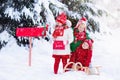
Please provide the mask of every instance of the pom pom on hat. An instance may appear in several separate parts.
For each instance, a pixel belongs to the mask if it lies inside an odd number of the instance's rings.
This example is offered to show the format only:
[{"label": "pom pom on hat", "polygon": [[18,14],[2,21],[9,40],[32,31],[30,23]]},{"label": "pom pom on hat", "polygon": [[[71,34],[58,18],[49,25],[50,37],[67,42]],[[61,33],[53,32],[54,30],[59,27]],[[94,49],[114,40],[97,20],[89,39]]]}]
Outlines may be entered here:
[{"label": "pom pom on hat", "polygon": [[83,17],[77,22],[77,26],[76,24],[75,28],[78,28],[81,23],[82,25],[82,23],[86,25],[86,23],[87,19],[84,17]]},{"label": "pom pom on hat", "polygon": [[70,20],[67,20],[66,23],[67,26],[70,27],[72,26],[72,24]]},{"label": "pom pom on hat", "polygon": [[56,21],[61,23],[64,24],[66,23],[67,17],[65,13],[64,12],[62,13],[61,14],[57,16]]},{"label": "pom pom on hat", "polygon": [[81,20],[86,22],[87,19],[84,17],[82,17]]}]

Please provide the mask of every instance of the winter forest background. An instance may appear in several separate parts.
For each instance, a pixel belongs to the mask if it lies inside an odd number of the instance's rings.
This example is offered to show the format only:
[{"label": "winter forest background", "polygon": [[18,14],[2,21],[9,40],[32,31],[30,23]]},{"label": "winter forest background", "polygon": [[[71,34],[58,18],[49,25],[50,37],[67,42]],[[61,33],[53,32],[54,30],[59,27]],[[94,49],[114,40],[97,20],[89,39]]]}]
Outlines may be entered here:
[{"label": "winter forest background", "polygon": [[[119,80],[120,78],[120,77],[118,77],[120,74],[119,64],[118,64],[120,60],[118,56],[120,56],[120,52],[119,49],[120,45],[119,41],[120,39],[119,35],[120,31],[119,24],[120,26],[120,10],[119,5],[120,7],[120,1],[118,0],[65,0],[0,0],[0,65],[0,79],[3,80],[15,80],[19,78],[19,80],[34,80],[32,79],[41,80],[62,80],[69,79],[69,77],[67,76],[74,75],[70,77],[70,78],[74,80],[89,80],[103,80],[107,79],[112,80]],[[90,35],[95,41],[94,47],[93,64],[99,64],[103,66],[102,75],[102,77],[90,76],[84,76],[84,74],[80,74],[78,78],[78,73],[67,73],[56,76],[55,76],[52,71],[53,61],[52,59],[51,62],[46,61],[45,62],[43,58],[47,56],[48,59],[51,59],[51,55],[52,51],[50,47],[51,46],[50,44],[51,34],[53,31],[55,23],[55,19],[57,15],[63,11],[67,13],[67,18],[71,20],[72,22],[72,27],[74,27],[79,19],[83,16],[87,18],[88,19],[87,24],[87,30],[90,34]],[[25,53],[28,54],[28,46],[29,44],[28,37],[16,37],[15,32],[17,27],[38,27],[45,26],[47,23],[49,26],[48,30],[47,35],[46,37],[41,37],[33,38],[33,44],[34,42],[33,49],[33,53],[37,56],[35,60],[33,61],[34,65],[30,70],[26,64],[22,64],[22,62],[26,63],[26,58]],[[45,72],[43,72],[38,69],[42,69],[44,67],[49,70]],[[42,66],[38,63],[39,61],[43,61]],[[30,74],[29,75],[23,78],[22,76],[28,74]],[[44,73],[45,74],[49,74],[48,77],[45,77]],[[47,47],[49,48],[46,52],[45,48]],[[43,65],[47,65],[45,64],[49,64],[48,67],[44,66]],[[18,54],[19,50],[22,54]],[[33,77],[34,73],[36,78]],[[7,74],[11,72],[14,72],[10,74]],[[42,53],[46,53],[47,54],[42,54]],[[20,73],[21,74],[16,74],[16,73]],[[39,76],[39,75],[43,75],[44,76]],[[13,75],[17,75],[16,77]],[[36,45],[39,44],[41,45]],[[18,66],[15,65],[17,64]],[[31,77],[28,76],[30,75]]]},{"label": "winter forest background", "polygon": [[[83,16],[85,16],[88,20],[87,27],[89,31],[94,32],[100,32],[100,26],[99,21],[95,18],[98,18],[102,16],[103,15],[107,15],[107,12],[104,10],[100,9],[95,6],[91,0],[48,0],[44,1],[40,0],[2,0],[0,4],[1,5],[0,10],[0,31],[1,33],[6,30],[9,34],[15,38],[16,38],[18,44],[28,44],[28,39],[26,38],[22,38],[18,39],[15,34],[15,31],[17,27],[30,27],[45,26],[43,25],[48,24],[50,26],[49,29],[48,38],[55,24],[55,19],[58,14],[63,11],[67,13],[68,19],[70,19],[72,21],[73,25],[73,27],[75,26],[78,20],[79,19]],[[8,41],[2,40],[4,41],[0,41],[0,44],[1,48],[6,45]]]},{"label": "winter forest background", "polygon": [[[49,25],[49,29],[47,38],[45,39],[49,40],[51,34],[54,26],[55,24],[55,19],[58,14],[64,11],[65,12],[67,13],[67,17],[72,21],[72,27],[74,27],[79,19],[83,16],[87,18],[88,19],[87,26],[87,30],[90,32],[94,32],[92,33],[98,32],[102,32],[102,30],[100,29],[102,25],[100,23],[101,19],[100,21],[99,19],[104,16],[109,17],[107,16],[111,17],[116,18],[113,16],[114,14],[108,12],[107,9],[105,9],[101,7],[98,6],[99,3],[103,4],[102,1],[86,0],[48,0],[44,1],[40,0],[1,0],[0,3],[0,33],[7,31],[10,36],[8,37],[12,36],[15,38],[19,46],[20,45],[28,45],[29,43],[27,38],[17,38],[15,34],[15,31],[17,27],[36,27],[45,26],[45,24],[47,24]],[[8,40],[6,40],[0,39],[0,49],[8,43]],[[112,25],[108,25],[108,27],[110,26]],[[97,4],[94,3],[98,2],[97,3]],[[116,23],[115,26],[117,25]],[[105,2],[107,2],[106,0]],[[109,2],[111,1],[107,1]],[[108,4],[110,3],[106,3]],[[110,7],[109,5],[108,7]],[[119,9],[118,10],[119,12]]]}]

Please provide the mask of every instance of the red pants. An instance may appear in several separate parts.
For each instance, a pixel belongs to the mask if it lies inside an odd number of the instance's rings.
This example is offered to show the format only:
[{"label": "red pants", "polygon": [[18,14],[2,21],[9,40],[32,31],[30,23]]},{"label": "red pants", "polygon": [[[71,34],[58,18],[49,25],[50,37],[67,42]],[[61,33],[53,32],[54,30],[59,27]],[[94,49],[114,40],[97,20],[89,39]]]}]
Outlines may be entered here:
[{"label": "red pants", "polygon": [[54,68],[54,73],[57,74],[59,66],[60,60],[61,59],[62,59],[63,69],[67,63],[67,59],[69,58],[69,55],[53,55],[54,59],[55,57]]}]

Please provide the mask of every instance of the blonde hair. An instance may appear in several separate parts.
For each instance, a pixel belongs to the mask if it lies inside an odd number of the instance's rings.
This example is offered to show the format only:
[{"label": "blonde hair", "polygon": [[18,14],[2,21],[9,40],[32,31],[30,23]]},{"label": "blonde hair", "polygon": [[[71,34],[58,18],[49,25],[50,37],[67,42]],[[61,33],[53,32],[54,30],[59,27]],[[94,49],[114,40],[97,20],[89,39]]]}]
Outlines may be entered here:
[{"label": "blonde hair", "polygon": [[79,24],[78,27],[80,27],[81,25],[85,25],[82,27],[86,28],[86,25],[83,23]]}]

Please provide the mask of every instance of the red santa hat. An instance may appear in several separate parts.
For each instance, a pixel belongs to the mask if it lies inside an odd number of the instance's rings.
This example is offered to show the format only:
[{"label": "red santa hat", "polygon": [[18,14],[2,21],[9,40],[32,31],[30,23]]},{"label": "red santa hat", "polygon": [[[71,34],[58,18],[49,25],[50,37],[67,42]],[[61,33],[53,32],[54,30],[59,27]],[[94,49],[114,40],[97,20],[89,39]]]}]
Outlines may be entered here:
[{"label": "red santa hat", "polygon": [[92,45],[94,41],[91,39],[87,39],[83,42],[87,42],[89,46],[89,48],[92,48]]},{"label": "red santa hat", "polygon": [[82,23],[85,24],[86,27],[86,23],[87,19],[84,17],[83,17],[77,22],[77,26],[76,24],[75,28],[78,28],[80,24],[81,25]]},{"label": "red santa hat", "polygon": [[66,13],[62,12],[64,13],[61,13],[61,14],[57,16],[56,21],[61,23],[64,24],[66,23],[67,18]]}]

